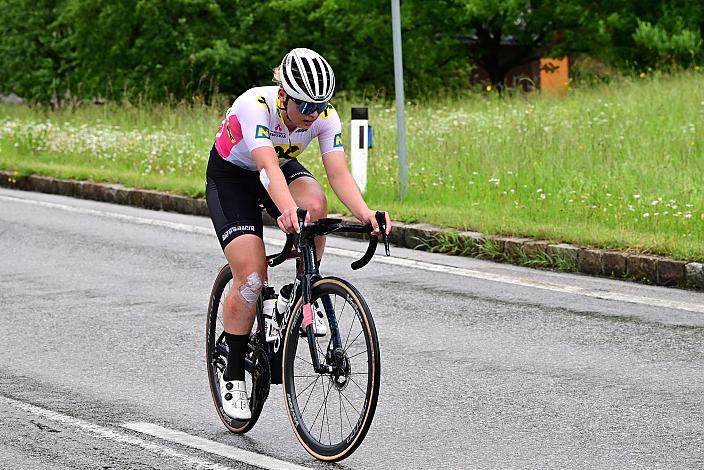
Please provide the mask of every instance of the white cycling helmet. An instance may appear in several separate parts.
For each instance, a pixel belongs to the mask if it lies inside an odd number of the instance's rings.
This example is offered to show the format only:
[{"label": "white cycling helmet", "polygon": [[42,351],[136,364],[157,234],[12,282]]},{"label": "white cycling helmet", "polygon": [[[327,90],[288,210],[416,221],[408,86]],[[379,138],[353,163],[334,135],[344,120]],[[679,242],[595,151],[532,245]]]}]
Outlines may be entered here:
[{"label": "white cycling helmet", "polygon": [[281,84],[285,92],[291,97],[300,101],[322,103],[329,101],[333,94],[335,86],[334,72],[328,62],[320,55],[314,51],[306,48],[295,48],[284,56],[280,66]]}]

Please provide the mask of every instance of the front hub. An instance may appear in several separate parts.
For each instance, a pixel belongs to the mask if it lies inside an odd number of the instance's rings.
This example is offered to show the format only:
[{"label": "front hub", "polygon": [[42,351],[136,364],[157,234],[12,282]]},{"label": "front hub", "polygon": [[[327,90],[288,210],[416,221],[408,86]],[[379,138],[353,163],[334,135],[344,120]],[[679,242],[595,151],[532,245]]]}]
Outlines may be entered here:
[{"label": "front hub", "polygon": [[328,362],[332,367],[331,380],[337,390],[341,391],[345,389],[349,383],[351,371],[351,364],[345,351],[341,349],[334,349],[329,355]]}]

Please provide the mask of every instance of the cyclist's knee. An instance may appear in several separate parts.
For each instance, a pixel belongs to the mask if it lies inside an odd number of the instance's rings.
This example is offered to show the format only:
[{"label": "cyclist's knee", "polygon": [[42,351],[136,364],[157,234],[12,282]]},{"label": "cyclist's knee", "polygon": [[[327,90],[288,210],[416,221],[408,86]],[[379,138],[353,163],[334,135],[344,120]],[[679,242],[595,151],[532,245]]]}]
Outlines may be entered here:
[{"label": "cyclist's knee", "polygon": [[320,197],[315,197],[309,198],[304,206],[310,214],[312,222],[321,218],[327,217],[327,202],[324,195],[320,195]]}]

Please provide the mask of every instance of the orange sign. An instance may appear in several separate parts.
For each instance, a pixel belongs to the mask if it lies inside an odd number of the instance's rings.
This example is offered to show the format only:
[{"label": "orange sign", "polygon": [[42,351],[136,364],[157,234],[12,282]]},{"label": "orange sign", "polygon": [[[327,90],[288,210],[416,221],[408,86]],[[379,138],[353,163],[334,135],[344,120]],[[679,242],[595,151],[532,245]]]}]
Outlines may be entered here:
[{"label": "orange sign", "polygon": [[568,58],[552,58],[540,59],[540,88],[543,93],[554,94],[559,95],[566,94],[568,90],[569,76],[569,67]]}]

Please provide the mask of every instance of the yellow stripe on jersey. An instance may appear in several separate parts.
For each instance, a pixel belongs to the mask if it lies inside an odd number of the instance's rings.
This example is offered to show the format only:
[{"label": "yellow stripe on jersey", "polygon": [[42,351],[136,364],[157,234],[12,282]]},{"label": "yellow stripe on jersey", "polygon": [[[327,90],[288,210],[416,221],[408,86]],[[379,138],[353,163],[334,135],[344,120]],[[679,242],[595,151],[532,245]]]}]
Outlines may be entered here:
[{"label": "yellow stripe on jersey", "polygon": [[257,101],[265,107],[270,114],[270,108],[264,96],[261,96],[257,98]]},{"label": "yellow stripe on jersey", "polygon": [[330,115],[332,115],[332,113],[336,112],[334,108],[331,104],[328,104],[327,108],[321,113],[319,117],[320,117],[327,120]]}]

